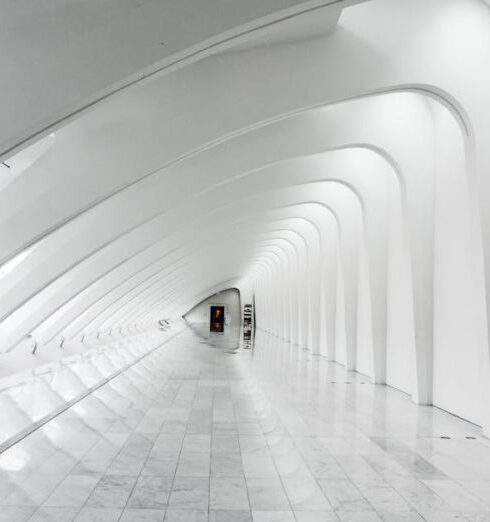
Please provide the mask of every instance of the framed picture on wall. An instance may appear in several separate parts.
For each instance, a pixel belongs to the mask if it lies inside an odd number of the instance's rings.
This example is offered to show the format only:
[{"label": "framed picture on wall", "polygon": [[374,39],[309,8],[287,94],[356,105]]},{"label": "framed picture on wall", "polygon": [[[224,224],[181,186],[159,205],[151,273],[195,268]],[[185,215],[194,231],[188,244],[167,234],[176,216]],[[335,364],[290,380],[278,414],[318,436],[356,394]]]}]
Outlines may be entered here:
[{"label": "framed picture on wall", "polygon": [[225,315],[225,307],[220,305],[210,305],[210,332],[219,333],[224,333]]}]

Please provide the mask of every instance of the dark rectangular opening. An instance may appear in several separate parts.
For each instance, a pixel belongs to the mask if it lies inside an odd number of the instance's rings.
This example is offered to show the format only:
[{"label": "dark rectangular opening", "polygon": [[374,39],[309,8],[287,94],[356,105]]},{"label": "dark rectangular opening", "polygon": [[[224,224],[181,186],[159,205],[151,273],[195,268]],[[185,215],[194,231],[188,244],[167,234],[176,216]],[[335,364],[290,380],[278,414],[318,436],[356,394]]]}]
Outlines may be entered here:
[{"label": "dark rectangular opening", "polygon": [[210,332],[222,333],[224,332],[225,306],[210,306]]}]

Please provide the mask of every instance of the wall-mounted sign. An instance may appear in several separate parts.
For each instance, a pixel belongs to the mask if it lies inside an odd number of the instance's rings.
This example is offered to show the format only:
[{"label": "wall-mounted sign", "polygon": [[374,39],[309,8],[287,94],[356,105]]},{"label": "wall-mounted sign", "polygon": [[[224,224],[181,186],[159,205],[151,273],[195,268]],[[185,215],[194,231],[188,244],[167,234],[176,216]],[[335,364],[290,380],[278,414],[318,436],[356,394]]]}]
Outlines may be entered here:
[{"label": "wall-mounted sign", "polygon": [[250,304],[246,304],[244,305],[243,328],[243,332],[244,340],[249,340],[251,339],[252,327],[252,305]]}]

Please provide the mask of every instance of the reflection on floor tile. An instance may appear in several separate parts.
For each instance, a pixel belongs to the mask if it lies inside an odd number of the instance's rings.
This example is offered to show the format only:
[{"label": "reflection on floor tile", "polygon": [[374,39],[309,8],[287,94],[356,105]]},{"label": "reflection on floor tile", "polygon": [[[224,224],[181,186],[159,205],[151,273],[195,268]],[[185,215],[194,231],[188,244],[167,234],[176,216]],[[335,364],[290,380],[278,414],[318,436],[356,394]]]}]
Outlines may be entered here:
[{"label": "reflection on floor tile", "polygon": [[131,522],[135,521],[144,522],[162,522],[164,518],[165,514],[165,510],[150,509],[146,508],[147,509],[126,509],[123,513],[119,519],[119,522]]},{"label": "reflection on floor tile", "polygon": [[112,508],[97,508],[83,507],[75,519],[75,522],[117,522],[121,515],[121,510]]},{"label": "reflection on floor tile", "polygon": [[[0,455],[0,522],[88,521],[215,522],[442,521],[453,520],[490,521],[490,443],[479,435],[474,426],[434,408],[414,406],[405,395],[390,388],[363,384],[367,378],[258,332],[253,350],[236,348],[234,342],[205,342],[189,329]],[[451,439],[440,439],[442,433],[451,435]],[[466,440],[467,433],[478,438]]]}]

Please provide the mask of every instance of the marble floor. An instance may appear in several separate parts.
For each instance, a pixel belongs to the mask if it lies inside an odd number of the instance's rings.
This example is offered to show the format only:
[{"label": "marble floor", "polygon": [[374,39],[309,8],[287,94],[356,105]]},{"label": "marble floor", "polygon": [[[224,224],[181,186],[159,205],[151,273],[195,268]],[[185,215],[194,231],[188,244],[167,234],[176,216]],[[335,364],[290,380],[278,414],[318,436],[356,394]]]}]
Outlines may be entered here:
[{"label": "marble floor", "polygon": [[184,332],[0,455],[0,521],[102,521],[230,522],[411,521],[444,521],[453,520],[490,521],[490,441],[483,438],[478,428],[440,410],[412,405],[407,396],[388,387],[371,385],[365,377],[259,332],[252,350],[220,337],[210,338],[188,328]]}]

